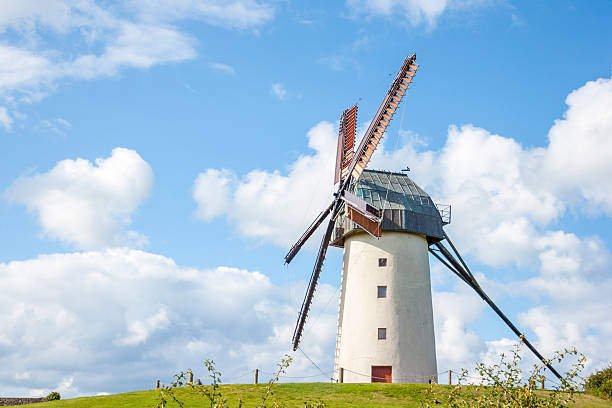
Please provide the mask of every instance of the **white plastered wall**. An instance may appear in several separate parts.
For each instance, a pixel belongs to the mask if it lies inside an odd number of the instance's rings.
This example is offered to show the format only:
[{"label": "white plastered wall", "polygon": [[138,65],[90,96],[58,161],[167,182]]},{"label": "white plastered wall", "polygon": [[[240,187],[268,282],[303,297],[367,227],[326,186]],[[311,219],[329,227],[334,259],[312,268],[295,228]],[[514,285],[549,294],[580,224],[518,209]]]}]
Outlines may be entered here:
[{"label": "white plastered wall", "polygon": [[[339,367],[344,368],[343,381],[349,383],[371,382],[371,366],[392,366],[393,382],[416,383],[427,383],[437,372],[427,239],[419,235],[403,232],[385,231],[381,238],[377,239],[365,233],[357,233],[346,238],[344,245],[343,270],[339,315],[339,334],[335,378],[339,378]],[[387,298],[377,298],[377,286],[387,286]],[[378,328],[386,328],[387,336],[385,340],[378,340]],[[387,258],[387,267],[378,267],[379,258]]]}]

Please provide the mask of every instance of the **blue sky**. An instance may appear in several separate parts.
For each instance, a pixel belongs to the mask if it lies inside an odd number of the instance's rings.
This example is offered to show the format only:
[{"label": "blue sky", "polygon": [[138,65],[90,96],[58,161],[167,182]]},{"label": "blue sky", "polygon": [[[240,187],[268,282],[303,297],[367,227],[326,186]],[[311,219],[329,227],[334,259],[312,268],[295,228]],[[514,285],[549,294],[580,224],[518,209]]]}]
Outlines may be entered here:
[{"label": "blue sky", "polygon": [[[427,1],[409,0],[327,2],[182,0],[171,6],[156,0],[132,0],[124,3],[55,1],[7,1],[0,5],[0,221],[0,279],[3,291],[0,343],[0,394],[36,394],[58,389],[68,396],[143,389],[181,369],[198,367],[205,357],[215,358],[228,379],[255,368],[270,371],[290,347],[291,331],[315,254],[313,243],[287,269],[282,262],[287,249],[331,198],[337,119],[344,108],[359,102],[358,124],[363,131],[405,55],[415,52],[421,69],[371,166],[396,171],[408,164],[413,178],[439,202],[453,205],[453,223],[447,228],[492,295],[545,354],[574,344],[589,357],[589,371],[609,363],[612,328],[604,317],[610,314],[611,265],[612,165],[612,38],[610,2]],[[452,276],[431,261],[439,371],[467,367],[510,347],[511,332]],[[327,371],[332,371],[341,251],[331,249],[304,349]],[[295,377],[319,374],[311,363],[299,356],[290,373]],[[119,381],[113,378],[136,367],[140,370]]]}]

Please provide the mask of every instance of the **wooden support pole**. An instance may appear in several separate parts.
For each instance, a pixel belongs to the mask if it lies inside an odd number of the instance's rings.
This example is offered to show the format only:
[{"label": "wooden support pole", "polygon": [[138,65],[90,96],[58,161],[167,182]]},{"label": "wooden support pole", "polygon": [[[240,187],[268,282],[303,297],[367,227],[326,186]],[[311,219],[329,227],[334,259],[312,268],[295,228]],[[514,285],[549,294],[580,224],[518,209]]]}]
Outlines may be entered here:
[{"label": "wooden support pole", "polygon": [[448,384],[451,385],[452,385],[452,371],[450,370],[448,370]]},{"label": "wooden support pole", "polygon": [[344,368],[340,367],[339,370],[339,383],[343,383],[344,377]]},{"label": "wooden support pole", "polygon": [[540,387],[543,391],[545,388],[545,379],[542,377],[540,381]]},{"label": "wooden support pole", "polygon": [[155,389],[158,390],[160,387],[160,380],[157,380],[156,383]]},{"label": "wooden support pole", "polygon": [[254,371],[254,384],[258,384],[258,377],[259,369],[256,368]]},{"label": "wooden support pole", "polygon": [[189,372],[189,384],[193,384],[193,380],[194,376],[193,372]]}]

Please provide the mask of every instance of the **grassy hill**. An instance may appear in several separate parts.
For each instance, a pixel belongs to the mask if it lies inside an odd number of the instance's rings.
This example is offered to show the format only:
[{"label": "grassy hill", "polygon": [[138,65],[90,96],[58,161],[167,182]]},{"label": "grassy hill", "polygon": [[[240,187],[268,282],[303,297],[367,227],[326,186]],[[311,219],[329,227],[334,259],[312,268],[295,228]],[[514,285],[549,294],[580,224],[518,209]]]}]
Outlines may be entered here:
[{"label": "grassy hill", "polygon": [[[328,408],[344,407],[419,407],[429,386],[413,384],[353,384],[301,383],[299,384],[278,384],[273,387],[273,394],[266,405],[273,408],[275,402],[287,407],[304,407],[304,401],[322,401]],[[154,407],[158,400],[158,392],[151,390],[104,396],[70,399],[30,405],[40,407],[67,408],[71,407],[88,408],[133,408]],[[239,397],[243,402],[245,407],[258,407],[266,390],[266,385],[224,385],[219,388],[231,407],[237,407]],[[185,403],[185,408],[211,406],[193,390],[187,388],[177,389],[177,397]],[[576,396],[576,408],[589,408],[612,407],[612,401],[600,399],[589,395],[581,394]],[[447,394],[452,387],[437,384],[436,391]]]}]

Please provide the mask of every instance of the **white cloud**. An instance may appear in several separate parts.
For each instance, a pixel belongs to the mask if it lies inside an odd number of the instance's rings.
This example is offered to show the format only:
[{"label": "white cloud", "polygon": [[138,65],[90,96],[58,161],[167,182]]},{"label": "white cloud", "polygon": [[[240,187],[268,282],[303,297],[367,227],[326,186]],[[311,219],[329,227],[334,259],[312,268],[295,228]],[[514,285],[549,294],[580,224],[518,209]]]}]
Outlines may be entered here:
[{"label": "white cloud", "polygon": [[193,44],[193,40],[172,27],[163,27],[155,25],[135,24],[128,22],[122,22],[117,29],[116,38],[104,48],[104,52],[99,55],[91,54],[82,55],[63,67],[63,75],[84,79],[90,79],[102,76],[109,76],[117,74],[118,70],[127,67],[145,69],[161,63],[175,62],[194,58],[196,54]]},{"label": "white cloud", "polygon": [[[12,120],[6,109],[14,109],[17,104],[36,102],[55,90],[62,80],[73,79],[90,79],[116,75],[124,68],[146,69],[156,65],[193,59],[196,55],[196,41],[175,25],[185,19],[196,19],[213,25],[234,29],[248,29],[255,28],[271,20],[274,15],[274,8],[266,3],[250,0],[238,0],[230,1],[208,0],[204,1],[186,0],[171,3],[155,0],[135,0],[123,5],[115,5],[91,0],[79,1],[72,0],[60,1],[9,0],[0,3],[0,32],[12,32],[18,40],[0,44],[0,99],[8,104],[0,110],[0,125],[7,129],[11,128]],[[50,30],[66,44],[75,44],[66,49],[59,49],[56,43],[50,43],[44,34]]]},{"label": "white cloud", "polygon": [[145,342],[153,332],[167,328],[170,323],[168,316],[168,312],[166,307],[162,305],[157,312],[147,317],[143,320],[136,320],[129,323],[127,328],[128,334],[120,339],[118,340],[119,344],[128,345],[137,345]]},{"label": "white cloud", "polygon": [[8,113],[7,109],[5,107],[1,106],[0,107],[0,125],[2,125],[6,130],[10,130],[12,128],[13,120]]},{"label": "white cloud", "polygon": [[274,7],[267,2],[252,0],[206,0],[202,1],[194,0],[181,0],[170,3],[162,0],[131,0],[131,6],[143,17],[158,20],[173,20],[189,18],[201,20],[211,25],[239,29],[247,29],[257,27],[270,21],[274,16]]},{"label": "white cloud", "polygon": [[[0,301],[2,334],[6,341],[1,341],[0,387],[8,394],[44,394],[61,386],[62,396],[91,395],[101,392],[121,392],[151,388],[155,378],[167,383],[176,372],[190,368],[205,382],[207,376],[201,362],[206,358],[213,358],[226,381],[255,368],[269,373],[290,348],[291,336],[301,298],[290,299],[292,290],[303,291],[305,283],[294,284],[294,288],[275,286],[264,274],[228,267],[197,269],[183,267],[166,257],[137,250],[116,248],[102,251],[45,255],[26,261],[0,263],[0,286],[4,289]],[[325,369],[332,370],[336,315],[337,290],[320,284],[301,347]],[[301,376],[319,373],[301,354],[295,354],[296,360],[287,374]],[[251,376],[236,380],[250,382]]]},{"label": "white cloud", "polygon": [[131,215],[142,201],[148,196],[153,184],[153,174],[151,168],[135,151],[116,147],[109,158],[97,158],[94,163],[83,159],[61,161],[50,171],[21,177],[7,190],[6,195],[10,200],[25,205],[29,211],[36,213],[44,233],[50,237],[72,244],[78,248],[90,249],[118,245],[126,238],[133,240],[143,239],[135,232],[124,238],[121,233],[122,228],[130,224]]},{"label": "white cloud", "polygon": [[313,154],[300,156],[288,169],[288,173],[284,175],[279,171],[269,172],[255,169],[242,178],[227,170],[208,169],[199,175],[194,183],[194,198],[198,205],[197,215],[205,220],[224,214],[233,222],[240,233],[245,236],[264,239],[285,247],[298,238],[315,216],[331,203],[333,188],[333,172],[336,138],[333,124],[322,121],[307,133],[309,147],[314,150]]},{"label": "white cloud", "polygon": [[[556,121],[549,133],[549,145],[545,159],[545,168],[548,180],[557,193],[566,200],[578,204],[586,203],[592,209],[612,215],[612,183],[608,177],[612,172],[612,105],[612,78],[601,79],[591,81],[571,93],[565,100],[569,107],[562,119]],[[576,203],[574,197],[580,197],[585,201]]]},{"label": "white cloud", "polygon": [[226,64],[220,63],[211,63],[210,66],[212,69],[230,74],[235,74],[235,72],[234,68]]},{"label": "white cloud", "polygon": [[438,292],[434,291],[433,295],[437,361],[439,370],[452,369],[456,370],[473,365],[483,348],[483,340],[473,331],[467,328],[469,324],[474,322],[480,317],[485,305],[469,287],[459,287],[457,292]]},{"label": "white cloud", "polygon": [[27,50],[7,45],[0,44],[0,96],[6,98],[11,96],[14,91],[22,91],[25,99],[39,92],[41,87],[50,85],[57,75],[51,63],[46,57]]},{"label": "white cloud", "polygon": [[347,5],[355,14],[364,14],[370,16],[379,16],[390,17],[398,14],[402,14],[409,19],[412,24],[418,24],[424,21],[431,26],[435,25],[438,18],[448,7],[456,5],[461,2],[450,0],[347,0]]},{"label": "white cloud", "polygon": [[271,94],[278,98],[280,100],[285,100],[287,96],[287,91],[285,87],[282,83],[273,83],[270,90]]},{"label": "white cloud", "polygon": [[231,198],[231,184],[235,182],[235,176],[228,170],[207,169],[204,173],[199,174],[194,183],[193,199],[198,203],[197,216],[203,220],[209,220],[224,213],[226,210]]},{"label": "white cloud", "polygon": [[[438,151],[423,151],[424,143],[415,135],[408,135],[403,146],[390,152],[383,143],[369,167],[398,170],[409,164],[414,179],[427,190],[437,202],[452,204],[453,222],[449,228],[464,250],[472,253],[488,265],[499,266],[515,263],[522,265],[537,259],[540,250],[532,244],[546,232],[545,228],[560,219],[569,207],[578,211],[583,209],[607,211],[612,207],[612,182],[605,175],[612,173],[612,147],[606,135],[612,134],[612,88],[610,80],[599,80],[587,83],[568,97],[569,108],[563,119],[556,122],[550,132],[550,143],[547,147],[526,149],[513,139],[496,135],[472,125],[450,126],[445,146]],[[311,148],[315,135],[319,141],[315,156],[301,156],[291,167],[288,175],[284,176],[279,171],[271,172],[253,171],[241,180],[226,170],[215,182],[212,168],[205,173],[211,186],[223,185],[223,193],[208,198],[196,197],[200,210],[215,207],[215,211],[204,210],[200,215],[205,220],[217,215],[223,207],[243,235],[270,238],[277,244],[286,245],[291,241],[280,237],[279,230],[296,232],[295,217],[307,212],[310,220],[316,213],[309,204],[318,203],[317,209],[323,209],[333,190],[330,180],[334,159],[336,133],[328,122],[321,122],[309,132]],[[313,194],[313,187],[320,179],[327,186]],[[280,217],[272,207],[287,209]],[[559,177],[561,162],[564,167],[564,177]],[[196,184],[204,188],[206,184],[203,179]],[[574,157],[569,153],[576,145]]]}]

